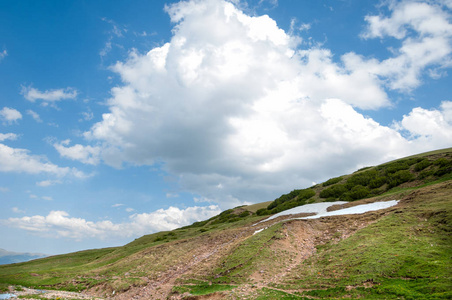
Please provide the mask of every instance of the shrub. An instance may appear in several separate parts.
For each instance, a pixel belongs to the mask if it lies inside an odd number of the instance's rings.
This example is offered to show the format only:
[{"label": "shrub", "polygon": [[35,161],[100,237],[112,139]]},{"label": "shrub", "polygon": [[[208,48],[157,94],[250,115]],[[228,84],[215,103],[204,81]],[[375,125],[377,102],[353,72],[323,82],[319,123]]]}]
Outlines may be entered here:
[{"label": "shrub", "polygon": [[414,179],[414,175],[410,172],[407,170],[400,170],[390,176],[389,183],[389,188],[391,188],[399,185],[406,182],[410,181]]},{"label": "shrub", "polygon": [[250,214],[250,212],[248,211],[243,211],[243,212],[239,214],[239,217],[243,218],[249,216]]},{"label": "shrub", "polygon": [[366,197],[370,194],[370,190],[367,187],[359,185],[357,185],[353,187],[352,190],[348,193],[351,199],[354,200],[362,199]]},{"label": "shrub", "polygon": [[448,159],[444,158],[440,158],[438,159],[433,162],[434,164],[439,166],[442,167],[449,165],[450,165],[450,163]]},{"label": "shrub", "polygon": [[298,200],[307,200],[314,196],[315,196],[315,191],[313,189],[307,188],[309,189],[304,189],[299,192],[298,196]]},{"label": "shrub", "polygon": [[357,185],[366,186],[376,177],[379,176],[379,172],[376,170],[369,170],[364,172],[355,174],[348,179],[346,183],[347,188],[351,189],[352,188]]},{"label": "shrub", "polygon": [[322,198],[338,198],[347,191],[347,189],[345,185],[341,184],[338,184],[334,185],[321,191],[319,196]]},{"label": "shrub", "polygon": [[383,167],[386,174],[392,174],[398,172],[396,171],[404,170],[408,170],[410,166],[410,165],[407,160],[400,160],[395,162],[387,164],[382,166]]},{"label": "shrub", "polygon": [[268,209],[264,208],[257,210],[256,213],[258,216],[263,216],[271,214],[271,213]]},{"label": "shrub", "polygon": [[431,176],[436,172],[433,170],[423,170],[423,171],[419,173],[418,178],[419,179],[421,180]]},{"label": "shrub", "polygon": [[371,180],[368,185],[370,187],[368,188],[374,189],[378,188],[382,186],[386,183],[387,179],[387,178],[383,176],[379,176]]},{"label": "shrub", "polygon": [[452,166],[444,166],[438,169],[438,170],[434,172],[434,175],[439,177],[440,176],[447,175],[445,174],[452,173]]},{"label": "shrub", "polygon": [[426,168],[431,165],[431,162],[427,159],[423,159],[423,160],[419,162],[415,165],[414,170],[417,172],[424,170]]},{"label": "shrub", "polygon": [[335,184],[339,182],[343,179],[342,175],[341,177],[338,177],[332,178],[328,180],[321,185],[324,187],[329,186]]}]

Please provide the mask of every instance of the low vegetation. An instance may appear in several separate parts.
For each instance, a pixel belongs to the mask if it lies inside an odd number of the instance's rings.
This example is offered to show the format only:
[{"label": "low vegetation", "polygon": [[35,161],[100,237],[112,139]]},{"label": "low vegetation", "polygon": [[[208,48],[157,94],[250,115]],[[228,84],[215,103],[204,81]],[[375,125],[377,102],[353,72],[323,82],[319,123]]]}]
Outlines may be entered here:
[{"label": "low vegetation", "polygon": [[[171,231],[146,235],[122,247],[91,250],[50,257],[29,262],[0,266],[0,289],[5,292],[10,285],[44,289],[58,289],[70,291],[84,291],[94,296],[119,299],[204,299],[210,295],[216,299],[340,299],[347,298],[380,299],[452,299],[452,225],[452,148],[393,161],[379,166],[364,168],[352,174],[333,178],[324,183],[305,189],[297,189],[270,202],[230,209],[210,219]],[[307,203],[342,200],[351,201],[351,205],[392,199],[400,200],[399,204],[393,208],[361,215],[339,216],[313,220],[293,220],[271,224],[263,223],[253,226],[268,215]]]}]

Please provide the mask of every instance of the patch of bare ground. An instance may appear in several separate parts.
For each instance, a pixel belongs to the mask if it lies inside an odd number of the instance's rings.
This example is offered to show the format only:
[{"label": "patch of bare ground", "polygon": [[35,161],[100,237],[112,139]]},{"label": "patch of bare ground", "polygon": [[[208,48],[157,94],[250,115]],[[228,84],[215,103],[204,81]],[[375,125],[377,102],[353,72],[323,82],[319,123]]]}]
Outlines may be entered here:
[{"label": "patch of bare ground", "polygon": [[[163,269],[153,276],[143,277],[146,282],[143,286],[132,287],[127,290],[120,293],[116,293],[110,288],[109,290],[101,289],[105,293],[111,298],[120,300],[139,299],[181,299],[188,295],[172,295],[171,292],[177,280],[183,277],[188,278],[192,278],[203,277],[230,249],[252,235],[254,228],[244,227],[245,228],[228,230],[202,235],[193,239],[172,242],[145,250],[140,254],[152,260],[157,264],[162,261],[168,262],[168,268]],[[221,293],[215,293],[209,296],[214,298],[189,298],[192,299],[221,299]],[[178,248],[178,254],[176,258],[171,250]],[[153,261],[149,261],[150,267]],[[146,271],[142,267],[140,271]],[[93,288],[92,292],[96,293]]]},{"label": "patch of bare ground", "polygon": [[[282,228],[282,238],[276,240],[271,247],[275,252],[275,255],[281,255],[282,251],[286,253],[286,264],[276,272],[272,272],[264,268],[252,274],[251,278],[254,284],[241,287],[241,295],[253,295],[255,287],[260,289],[264,287],[277,290],[274,286],[285,281],[286,277],[294,278],[297,268],[303,267],[303,262],[307,259],[315,254],[318,246],[328,243],[336,243],[351,236],[357,231],[375,222],[383,216],[391,211],[389,208],[385,210],[370,212],[359,215],[350,215],[334,216],[316,219],[286,221]],[[304,290],[283,290],[288,293],[302,292]],[[367,203],[363,201],[357,204]]]},{"label": "patch of bare ground", "polygon": [[[297,277],[297,269],[310,267],[304,264],[305,260],[316,254],[318,247],[327,243],[336,243],[351,236],[361,229],[377,221],[382,217],[391,213],[399,213],[413,206],[413,201],[425,201],[432,193],[447,196],[452,188],[452,183],[446,183],[438,186],[427,187],[407,193],[396,206],[386,209],[353,215],[345,215],[303,220],[276,220],[258,225],[207,233],[192,239],[172,242],[147,249],[138,254],[149,259],[146,265],[163,264],[158,274],[150,274],[142,279],[146,281],[144,286],[131,287],[126,291],[114,294],[111,290],[105,296],[109,299],[231,299],[253,298],[257,291],[265,287],[277,290],[276,286]],[[196,279],[203,280],[211,276],[214,268],[235,248],[254,234],[257,230],[272,226],[279,222],[284,222],[277,238],[273,239],[269,248],[272,253],[275,262],[273,266],[263,265],[250,276],[248,283],[239,285],[236,289],[226,292],[218,292],[207,295],[197,296],[187,294],[173,294],[172,289],[180,281],[185,282],[189,279]],[[394,198],[389,195],[387,199],[377,198],[365,199],[344,205],[336,206],[332,208],[334,210],[377,201],[390,200]],[[363,287],[371,287],[374,282],[364,282]],[[300,290],[283,290],[288,293],[304,292]],[[145,271],[146,263],[139,270]],[[171,252],[177,250],[177,258]],[[350,290],[357,286],[348,286]]]},{"label": "patch of bare ground", "polygon": [[[104,298],[123,300],[136,299],[227,299],[226,293],[219,292],[204,296],[193,296],[185,294],[171,294],[172,290],[178,279],[201,279],[212,273],[212,269],[235,247],[248,238],[258,229],[265,228],[265,223],[255,227],[250,226],[238,229],[228,230],[203,235],[192,240],[177,241],[151,248],[144,251],[140,254],[151,259],[166,261],[170,267],[161,270],[158,275],[142,277],[146,284],[141,286],[131,287],[127,291],[117,292],[108,287],[102,288]],[[316,253],[317,246],[329,242],[335,243],[350,236],[355,232],[380,218],[386,212],[378,211],[359,215],[338,216],[309,220],[295,220],[285,221],[282,228],[281,236],[273,242],[270,248],[279,264],[276,268],[262,268],[251,275],[250,280],[254,284],[246,284],[233,291],[234,295],[240,289],[240,295],[250,294],[257,289],[265,287],[272,288],[273,285],[281,282],[307,259]],[[170,255],[171,250],[177,248],[180,256],[169,260],[162,257]],[[90,293],[99,295],[93,288]],[[274,225],[279,220],[272,220]]]}]

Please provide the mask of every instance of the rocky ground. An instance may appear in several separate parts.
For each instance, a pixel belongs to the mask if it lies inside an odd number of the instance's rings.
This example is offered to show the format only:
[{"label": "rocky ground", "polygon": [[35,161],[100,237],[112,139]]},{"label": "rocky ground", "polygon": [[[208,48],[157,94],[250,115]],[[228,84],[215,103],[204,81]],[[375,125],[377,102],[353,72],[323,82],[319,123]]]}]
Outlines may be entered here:
[{"label": "rocky ground", "polygon": [[[28,296],[27,300],[28,299],[46,299],[71,300],[80,299],[99,300],[103,300],[102,298],[96,297],[91,296],[93,295],[88,295],[82,292],[82,293],[62,291],[50,290],[42,290],[18,287],[11,286],[9,289],[9,293],[13,294],[17,296]],[[36,297],[34,298],[28,298],[30,297]]]}]

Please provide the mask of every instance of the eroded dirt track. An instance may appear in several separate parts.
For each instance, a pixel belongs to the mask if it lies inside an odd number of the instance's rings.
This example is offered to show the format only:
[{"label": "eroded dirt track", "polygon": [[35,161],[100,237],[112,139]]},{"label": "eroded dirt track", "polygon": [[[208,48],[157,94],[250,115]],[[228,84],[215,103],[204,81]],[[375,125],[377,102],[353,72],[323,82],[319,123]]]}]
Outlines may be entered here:
[{"label": "eroded dirt track", "polygon": [[[280,257],[282,252],[285,258],[278,266],[277,270],[264,268],[256,270],[249,279],[253,284],[245,284],[230,293],[215,293],[211,295],[212,299],[231,298],[230,294],[241,295],[251,295],[256,288],[272,287],[275,283],[279,283],[296,268],[300,266],[304,261],[316,253],[317,246],[330,242],[335,243],[350,236],[360,229],[369,225],[392,209],[358,215],[339,216],[310,220],[295,220],[285,221],[282,227],[279,238],[274,240],[270,248],[276,256]],[[261,224],[259,228],[251,226],[201,237],[196,242],[196,246],[187,246],[188,241],[182,241],[174,242],[174,247],[185,247],[183,258],[160,273],[158,277],[154,278],[145,277],[146,285],[138,287],[133,287],[121,294],[109,295],[111,298],[120,300],[133,299],[182,299],[188,295],[172,294],[173,287],[177,284],[179,279],[196,278],[202,278],[211,274],[212,270],[238,245],[252,236],[256,230],[270,226],[276,222],[270,224]],[[192,299],[211,299],[204,297],[193,297]],[[158,255],[158,248],[149,252],[157,251],[154,255]]]}]

